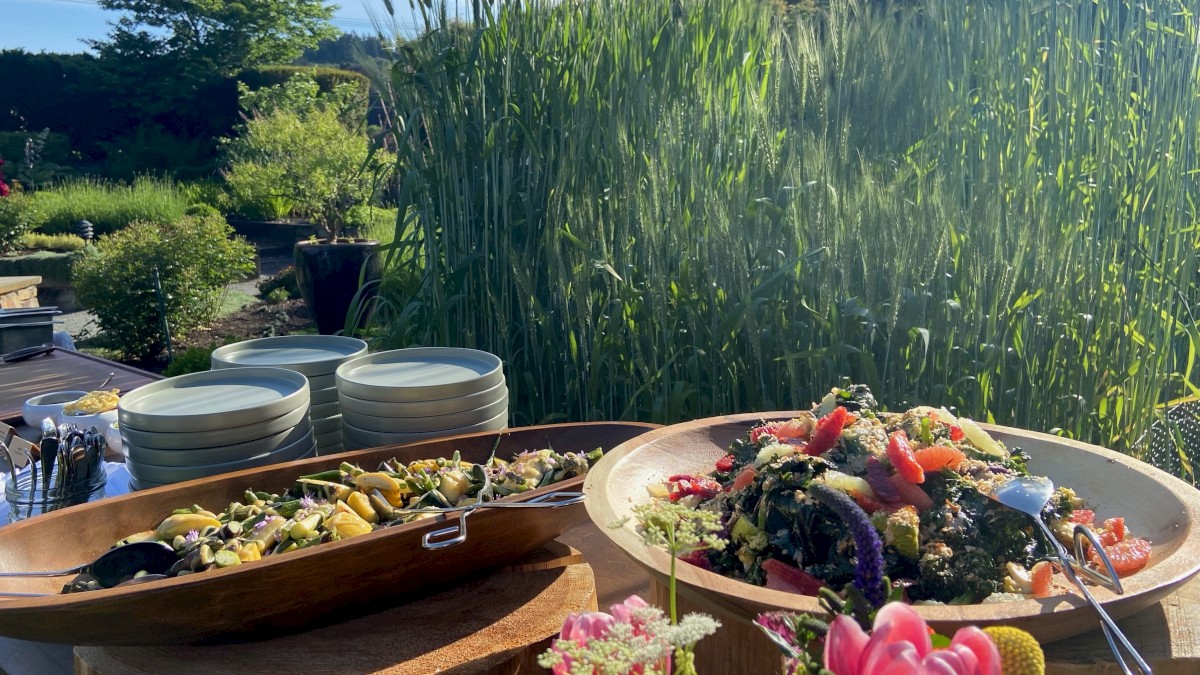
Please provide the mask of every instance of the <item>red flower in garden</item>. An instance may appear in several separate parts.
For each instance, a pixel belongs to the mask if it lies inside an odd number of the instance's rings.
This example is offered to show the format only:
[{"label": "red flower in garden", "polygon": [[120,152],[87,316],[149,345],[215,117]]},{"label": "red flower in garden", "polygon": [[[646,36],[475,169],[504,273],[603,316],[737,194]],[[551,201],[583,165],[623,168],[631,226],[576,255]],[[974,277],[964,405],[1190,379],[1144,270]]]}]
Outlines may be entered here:
[{"label": "red flower in garden", "polygon": [[3,159],[0,159],[0,197],[5,197],[9,195],[10,191],[10,187],[4,180],[3,172],[2,168],[5,163]]}]

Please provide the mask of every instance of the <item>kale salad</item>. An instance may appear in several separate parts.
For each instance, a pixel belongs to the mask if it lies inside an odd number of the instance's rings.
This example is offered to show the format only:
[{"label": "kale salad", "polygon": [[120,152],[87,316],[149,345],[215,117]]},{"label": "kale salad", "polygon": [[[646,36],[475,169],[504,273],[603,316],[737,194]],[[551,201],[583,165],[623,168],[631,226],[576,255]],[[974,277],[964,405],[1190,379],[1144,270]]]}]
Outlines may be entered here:
[{"label": "kale salad", "polygon": [[[918,407],[902,412],[884,412],[865,386],[834,389],[813,409],[789,420],[764,422],[736,441],[708,475],[677,475],[649,488],[653,496],[720,513],[729,543],[723,551],[700,551],[684,560],[725,576],[779,590],[813,595],[822,585],[837,589],[863,574],[858,548],[872,546],[871,558],[883,560],[882,573],[913,602],[961,604],[1018,600],[1064,593],[1066,585],[1053,577],[1052,552],[1028,517],[990,500],[986,493],[1013,476],[1029,476],[1023,451],[1007,448],[969,419],[959,418],[943,408]],[[1122,518],[1111,518],[1099,524],[1071,489],[1059,486],[1042,516],[1064,542],[1077,522],[1093,527],[1120,575],[1136,572],[1149,560],[1150,542],[1127,535]]]}]

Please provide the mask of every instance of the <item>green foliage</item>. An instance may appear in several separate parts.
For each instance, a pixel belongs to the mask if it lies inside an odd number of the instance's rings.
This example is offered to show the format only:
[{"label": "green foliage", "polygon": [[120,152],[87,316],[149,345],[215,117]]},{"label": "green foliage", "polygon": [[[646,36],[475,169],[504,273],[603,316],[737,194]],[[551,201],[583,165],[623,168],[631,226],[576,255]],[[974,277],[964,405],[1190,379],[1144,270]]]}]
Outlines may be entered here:
[{"label": "green foliage", "polygon": [[356,205],[347,210],[345,218],[345,226],[348,233],[353,233],[360,237],[379,240],[384,247],[393,241],[398,213],[398,209],[378,207],[367,205]]},{"label": "green foliage", "polygon": [[312,80],[323,94],[331,93],[340,86],[348,84],[364,92],[369,88],[369,80],[361,73],[340,68],[284,65],[267,65],[246,70],[238,74],[237,81],[251,91],[281,86],[298,77]]},{"label": "green foliage", "polygon": [[289,292],[283,288],[275,288],[265,295],[264,300],[270,304],[278,304],[286,301],[291,298]]},{"label": "green foliage", "polygon": [[246,68],[269,63],[286,63],[298,57],[305,49],[337,34],[337,30],[329,23],[333,9],[320,0],[211,0],[201,3],[165,3],[152,0],[99,0],[100,7],[123,13],[112,25],[108,41],[91,41],[91,45],[105,58],[132,60],[162,59],[180,64],[183,75],[204,79],[213,76],[230,76]]},{"label": "green foliage", "polygon": [[44,151],[46,161],[65,164],[61,137],[66,137],[71,149],[88,159],[99,152],[98,141],[119,133],[128,121],[118,111],[120,100],[108,91],[109,79],[97,58],[86,54],[33,54],[18,50],[0,50],[0,129],[5,132],[0,138],[0,152],[7,160],[15,160],[23,156],[25,139],[33,133],[28,130],[50,128],[52,132]]},{"label": "green foliage", "polygon": [[25,132],[0,132],[0,158],[6,158],[6,177],[15,180],[26,189],[30,189],[64,175],[65,171],[62,165],[70,161],[70,145],[69,138],[63,134],[51,133],[48,128],[37,133]]},{"label": "green foliage", "polygon": [[277,273],[267,277],[257,284],[259,298],[266,299],[280,291],[284,292],[283,299],[293,299],[301,297],[294,266],[288,266]]},{"label": "green foliage", "polygon": [[166,377],[173,377],[190,373],[211,370],[211,354],[217,347],[191,347],[180,353],[176,353],[162,374]]},{"label": "green foliage", "polygon": [[22,238],[20,244],[21,248],[28,249],[67,252],[72,252],[82,250],[86,244],[85,240],[78,236],[73,234],[50,235],[34,232],[28,232]]},{"label": "green foliage", "polygon": [[15,249],[19,247],[25,235],[40,224],[44,217],[41,211],[30,196],[21,192],[12,192],[6,197],[0,197],[0,253],[4,253]]},{"label": "green foliage", "polygon": [[40,220],[39,229],[50,234],[75,232],[75,223],[84,218],[92,223],[96,235],[111,233],[126,227],[136,221],[164,224],[177,221],[184,216],[190,204],[186,193],[176,182],[142,177],[127,185],[93,179],[86,179],[68,182],[38,192],[32,197],[44,215]]},{"label": "green foliage", "polygon": [[312,79],[297,77],[280,86],[243,94],[243,98],[249,110],[259,110],[246,121],[244,133],[228,144],[230,167],[226,174],[228,188],[238,214],[279,212],[285,209],[297,215],[313,219],[327,237],[340,237],[348,209],[368,202],[387,178],[394,158],[385,151],[374,150],[361,128],[362,115],[353,115],[357,120],[346,119],[358,87],[350,84],[338,85],[329,95],[320,95]]},{"label": "green foliage", "polygon": [[41,276],[44,282],[54,282],[61,285],[70,284],[72,280],[71,273],[73,262],[81,256],[83,252],[61,252],[39,250],[31,252],[20,252],[7,256],[0,257],[0,276]]},{"label": "green foliage", "polygon": [[343,33],[335,38],[324,40],[314,48],[308,48],[296,62],[300,65],[331,65],[347,69],[359,68],[363,61],[378,62],[386,65],[388,60],[380,39],[375,36],[365,36],[354,33]]},{"label": "green foliage", "polygon": [[[1049,6],[1025,0],[1007,3],[920,3],[916,9],[834,0],[812,19],[781,24],[764,2],[718,0],[557,3],[534,0],[478,17],[474,32],[433,31],[402,49],[392,70],[400,212],[395,249],[421,252],[421,293],[409,299],[384,282],[377,325],[379,346],[458,345],[490,350],[509,362],[512,409],[517,424],[559,419],[639,419],[666,422],[746,410],[794,409],[816,399],[845,376],[869,385],[886,405],[948,404],[981,418],[1129,449],[1166,401],[1200,393],[1196,222],[1200,222],[1200,120],[1196,17],[1181,0],[1150,4],[1116,0]],[[412,272],[393,258],[393,278]]]},{"label": "green foliage", "polygon": [[209,216],[200,218],[186,217],[164,224],[136,223],[114,234],[101,237],[97,245],[75,263],[73,270],[74,284],[79,302],[96,314],[101,329],[110,334],[127,356],[138,358],[158,357],[165,344],[154,279],[155,271],[159,274],[168,325],[173,333],[182,334],[212,319],[219,309],[226,284],[253,269],[253,247],[239,238],[231,238],[232,230],[223,218]]}]

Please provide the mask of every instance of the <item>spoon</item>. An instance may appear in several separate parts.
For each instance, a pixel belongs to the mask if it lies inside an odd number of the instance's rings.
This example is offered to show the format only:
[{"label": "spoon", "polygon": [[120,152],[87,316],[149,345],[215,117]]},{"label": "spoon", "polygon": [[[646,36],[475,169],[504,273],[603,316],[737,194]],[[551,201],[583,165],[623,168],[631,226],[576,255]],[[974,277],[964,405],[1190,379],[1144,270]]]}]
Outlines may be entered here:
[{"label": "spoon", "polygon": [[[108,550],[92,562],[57,571],[11,572],[0,572],[0,578],[15,577],[48,577],[61,576],[88,571],[103,588],[111,588],[140,571],[144,571],[149,575],[160,575],[165,573],[177,562],[178,558],[173,548],[167,544],[155,541],[144,541],[125,544]],[[38,594],[18,593],[0,593],[2,595],[25,597],[35,596]]]},{"label": "spoon", "polygon": [[[1064,546],[1058,541],[1041,518],[1042,511],[1054,493],[1054,484],[1050,479],[1042,477],[1014,477],[993,489],[988,496],[995,501],[1028,515],[1036,522],[1046,539],[1050,542],[1062,564],[1064,574],[1074,584],[1100,617],[1105,637],[1123,672],[1132,675],[1117,642],[1126,649],[1141,673],[1151,674],[1151,669],[1116,624],[1086,588],[1078,573],[1111,588],[1118,594],[1124,593],[1119,579],[1106,553],[1093,533],[1083,525],[1077,525],[1074,532],[1075,549],[1080,561],[1071,558]],[[1083,564],[1083,538],[1088,539],[1106,567],[1107,577]]]},{"label": "spoon", "polygon": [[103,390],[105,386],[109,384],[115,376],[115,372],[110,372],[108,376],[95,390]]}]

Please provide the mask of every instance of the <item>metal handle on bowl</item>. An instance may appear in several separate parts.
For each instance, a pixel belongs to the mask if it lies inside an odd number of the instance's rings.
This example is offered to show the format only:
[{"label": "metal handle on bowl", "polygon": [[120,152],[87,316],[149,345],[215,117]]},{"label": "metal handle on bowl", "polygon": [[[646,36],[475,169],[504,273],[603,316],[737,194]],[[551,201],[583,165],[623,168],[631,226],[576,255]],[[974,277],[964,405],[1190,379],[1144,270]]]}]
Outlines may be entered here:
[{"label": "metal handle on bowl", "polygon": [[466,517],[479,508],[553,508],[574,505],[583,501],[584,495],[580,492],[551,492],[523,502],[479,502],[458,507],[427,509],[413,509],[399,510],[405,512],[448,513],[458,512],[460,521],[455,525],[426,533],[422,538],[422,546],[429,551],[450,547],[465,542],[467,537]]},{"label": "metal handle on bowl", "polygon": [[[422,537],[423,548],[430,550],[437,550],[457,545],[465,542],[467,537],[466,518],[473,510],[461,510],[459,514],[459,520],[457,525],[429,532]],[[449,539],[439,540],[441,537],[456,535]]]}]

